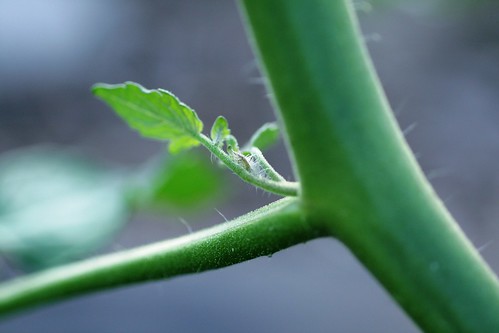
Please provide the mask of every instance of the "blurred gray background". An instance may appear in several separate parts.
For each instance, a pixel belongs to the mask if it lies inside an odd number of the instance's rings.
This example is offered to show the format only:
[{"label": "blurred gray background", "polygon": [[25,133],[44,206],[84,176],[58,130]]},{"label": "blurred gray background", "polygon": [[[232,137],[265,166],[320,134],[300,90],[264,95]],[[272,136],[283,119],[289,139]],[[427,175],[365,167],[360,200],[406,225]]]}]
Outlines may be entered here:
[{"label": "blurred gray background", "polygon": [[[227,117],[236,136],[244,142],[259,125],[274,119],[261,78],[245,35],[234,1],[128,1],[0,0],[0,152],[45,142],[77,147],[89,156],[117,166],[136,166],[162,149],[161,145],[140,138],[126,127],[105,105],[91,96],[89,88],[95,82],[119,83],[128,80],[139,82],[149,88],[161,87],[170,90],[195,109],[207,125],[220,113]],[[363,3],[359,12],[366,40],[394,111],[410,145],[437,191],[470,238],[495,271],[499,271],[499,41],[499,6],[492,1],[459,10],[453,2],[416,1],[377,5],[367,12]],[[384,332],[420,332],[341,244],[329,238],[299,245],[274,255],[220,270],[96,294],[36,309],[0,322],[0,332]],[[215,207],[229,219],[275,199],[241,183],[229,174],[226,179],[234,185],[227,200],[185,219],[194,230],[223,221]],[[113,242],[107,250],[113,251],[187,233],[177,214],[160,219],[139,215]],[[293,176],[282,144],[266,155],[287,178]],[[8,263],[2,263],[2,279],[9,271]]]}]

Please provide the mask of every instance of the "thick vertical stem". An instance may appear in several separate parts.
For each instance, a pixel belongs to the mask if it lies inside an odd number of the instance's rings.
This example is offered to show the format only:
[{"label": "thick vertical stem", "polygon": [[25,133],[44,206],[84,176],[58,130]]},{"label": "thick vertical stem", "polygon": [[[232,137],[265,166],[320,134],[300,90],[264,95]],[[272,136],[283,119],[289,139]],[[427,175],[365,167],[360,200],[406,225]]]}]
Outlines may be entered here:
[{"label": "thick vertical stem", "polygon": [[427,332],[499,332],[499,286],[496,278],[467,240],[427,183],[408,148],[394,120],[360,37],[358,25],[349,0],[242,0],[250,31],[264,68],[269,78],[280,117],[286,128],[287,140],[301,185],[301,196],[308,215],[315,221],[325,221],[329,227],[371,271],[414,320]]}]

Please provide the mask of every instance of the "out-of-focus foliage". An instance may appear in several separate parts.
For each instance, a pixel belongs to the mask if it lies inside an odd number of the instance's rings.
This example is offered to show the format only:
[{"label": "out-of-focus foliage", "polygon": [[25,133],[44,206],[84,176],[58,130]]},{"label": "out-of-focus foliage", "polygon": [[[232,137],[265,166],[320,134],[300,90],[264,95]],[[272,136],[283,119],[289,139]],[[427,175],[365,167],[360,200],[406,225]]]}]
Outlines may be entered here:
[{"label": "out-of-focus foliage", "polygon": [[169,210],[183,210],[197,208],[205,205],[218,197],[221,192],[223,182],[219,171],[214,166],[210,164],[209,159],[196,152],[189,151],[174,155],[162,157],[161,161],[156,161],[155,165],[147,172],[145,184],[135,191],[134,195],[142,207],[162,211]]},{"label": "out-of-focus foliage", "polygon": [[381,8],[385,6],[392,6],[402,4],[413,4],[431,11],[434,11],[442,13],[458,13],[465,14],[465,11],[479,8],[480,6],[487,5],[497,4],[497,0],[422,0],[418,1],[408,0],[370,0],[368,1],[354,1],[355,6],[361,10],[365,10],[370,7]]},{"label": "out-of-focus foliage", "polygon": [[146,177],[141,177],[140,186],[136,183],[137,172],[124,173],[101,168],[82,156],[53,147],[33,147],[4,154],[0,159],[0,254],[8,257],[27,269],[36,269],[59,264],[79,258],[94,251],[108,242],[126,224],[130,211],[153,208],[161,212],[176,210],[198,208],[220,193],[222,180],[219,173],[206,157],[192,152],[186,152],[164,158],[161,163],[150,163],[147,168]]},{"label": "out-of-focus foliage", "polygon": [[123,193],[123,185],[118,176],[96,166],[79,156],[47,147],[37,147],[11,152],[3,155],[0,160],[0,252],[29,268],[35,268],[53,265],[77,258],[106,243],[112,235],[121,228],[127,216],[127,209]]},{"label": "out-of-focus foliage", "polygon": [[279,138],[279,133],[280,135],[279,129],[276,123],[266,123],[260,127],[252,136],[249,141],[242,150],[249,150],[254,146],[262,151],[264,151],[276,144]]}]

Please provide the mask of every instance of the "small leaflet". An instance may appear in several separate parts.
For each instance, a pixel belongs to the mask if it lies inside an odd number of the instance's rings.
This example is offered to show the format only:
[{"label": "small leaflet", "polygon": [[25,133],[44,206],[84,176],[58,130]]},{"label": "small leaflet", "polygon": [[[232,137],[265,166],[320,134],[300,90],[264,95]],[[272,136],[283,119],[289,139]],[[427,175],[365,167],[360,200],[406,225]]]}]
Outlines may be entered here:
[{"label": "small leaflet", "polygon": [[199,145],[197,137],[203,128],[203,124],[195,112],[195,111],[183,103],[173,94],[163,89],[149,90],[136,83],[130,82],[112,85],[106,84],[97,84],[92,89],[93,93],[112,107],[117,114],[133,129],[139,132],[142,136],[158,140],[167,140],[170,142],[169,149],[173,154],[190,148]]},{"label": "small leaflet", "polygon": [[263,151],[269,148],[276,143],[279,137],[279,129],[276,123],[265,123],[253,134],[248,143],[245,147],[245,150],[254,147],[258,148]]},{"label": "small leaflet", "polygon": [[225,139],[229,136],[231,132],[229,128],[228,127],[228,123],[225,117],[221,116],[218,116],[213,125],[211,131],[211,140],[212,138],[214,144],[220,147],[222,146]]}]

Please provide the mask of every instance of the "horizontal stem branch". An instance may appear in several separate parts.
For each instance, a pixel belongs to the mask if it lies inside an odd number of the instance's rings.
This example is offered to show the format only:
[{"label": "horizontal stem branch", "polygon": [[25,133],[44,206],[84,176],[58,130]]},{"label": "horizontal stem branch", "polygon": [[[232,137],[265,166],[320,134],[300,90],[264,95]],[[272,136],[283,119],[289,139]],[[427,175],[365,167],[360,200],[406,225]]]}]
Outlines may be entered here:
[{"label": "horizontal stem branch", "polygon": [[13,312],[44,303],[53,301],[107,288],[111,288],[143,281],[163,279],[179,275],[199,272],[223,267],[273,253],[293,245],[324,235],[324,231],[314,227],[302,218],[299,200],[292,198],[285,198],[229,222],[178,238],[99,257],[52,269],[4,283],[0,288],[0,317]]}]

